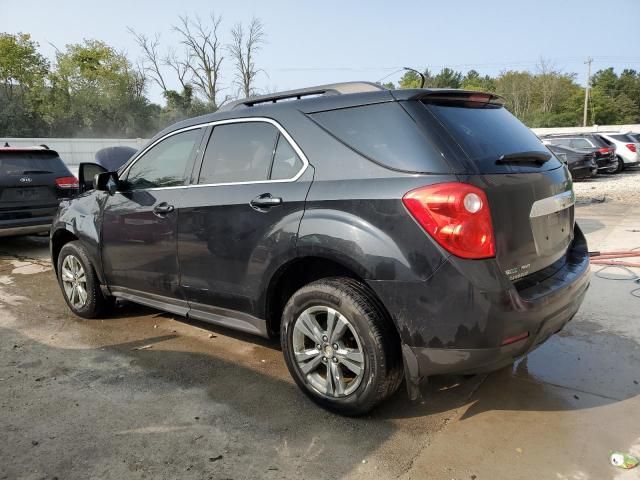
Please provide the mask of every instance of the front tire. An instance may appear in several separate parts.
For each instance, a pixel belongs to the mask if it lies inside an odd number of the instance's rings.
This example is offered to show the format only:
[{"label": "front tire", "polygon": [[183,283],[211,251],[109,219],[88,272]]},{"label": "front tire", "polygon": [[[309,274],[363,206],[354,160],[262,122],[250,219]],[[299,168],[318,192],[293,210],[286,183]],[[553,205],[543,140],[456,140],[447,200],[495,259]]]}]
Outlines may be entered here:
[{"label": "front tire", "polygon": [[78,241],[72,241],[63,246],[58,256],[57,271],[58,281],[67,304],[74,314],[84,318],[97,318],[106,312],[109,302],[102,293],[98,279],[92,264],[82,244]]},{"label": "front tire", "polygon": [[287,367],[298,386],[316,403],[327,409],[343,415],[364,415],[398,389],[403,377],[400,342],[394,326],[388,318],[379,302],[364,284],[349,278],[329,278],[310,283],[298,290],[290,299],[284,309],[281,328],[281,343]]}]

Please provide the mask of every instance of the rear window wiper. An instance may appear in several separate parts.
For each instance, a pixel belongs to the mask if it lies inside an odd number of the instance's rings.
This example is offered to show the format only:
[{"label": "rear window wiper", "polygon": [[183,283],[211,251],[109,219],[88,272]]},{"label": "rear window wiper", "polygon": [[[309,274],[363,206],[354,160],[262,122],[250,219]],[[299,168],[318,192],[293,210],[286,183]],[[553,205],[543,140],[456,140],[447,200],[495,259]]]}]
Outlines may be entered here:
[{"label": "rear window wiper", "polygon": [[497,161],[496,159],[496,164],[512,163],[521,162],[532,162],[543,163],[547,161],[552,158],[552,155],[548,153],[539,151],[525,151],[523,152],[519,152],[502,155]]},{"label": "rear window wiper", "polygon": [[25,170],[21,173],[24,174],[48,174],[53,173],[53,172],[45,170]]}]

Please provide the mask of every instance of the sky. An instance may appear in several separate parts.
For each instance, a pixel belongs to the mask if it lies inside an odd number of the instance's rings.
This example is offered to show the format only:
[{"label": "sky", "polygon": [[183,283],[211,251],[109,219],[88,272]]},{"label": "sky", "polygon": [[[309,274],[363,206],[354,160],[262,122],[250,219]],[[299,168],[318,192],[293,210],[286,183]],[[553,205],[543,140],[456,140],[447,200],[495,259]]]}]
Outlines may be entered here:
[{"label": "sky", "polygon": [[[0,32],[27,32],[40,44],[42,53],[53,60],[55,48],[87,39],[99,39],[128,54],[133,61],[141,55],[127,27],[149,35],[161,34],[161,49],[179,46],[179,37],[171,30],[180,15],[207,17],[212,10],[223,17],[222,25],[223,41],[230,41],[229,29],[237,22],[248,23],[254,15],[263,22],[268,41],[257,56],[258,67],[264,70],[256,83],[262,91],[282,90],[349,80],[398,81],[405,66],[438,71],[445,66],[464,71],[474,68],[482,74],[494,75],[505,69],[534,69],[541,58],[549,60],[561,71],[578,73],[577,80],[584,85],[586,77],[585,58],[594,57],[593,71],[610,66],[640,70],[640,0],[529,0],[385,1],[325,0],[321,2],[277,0],[260,1],[240,0],[111,0],[98,2],[89,0],[0,0]],[[222,82],[230,94],[235,93],[232,62],[227,56],[222,67]],[[148,93],[151,100],[162,103],[158,87],[150,86]],[[176,89],[178,80],[169,78],[169,83]]]}]

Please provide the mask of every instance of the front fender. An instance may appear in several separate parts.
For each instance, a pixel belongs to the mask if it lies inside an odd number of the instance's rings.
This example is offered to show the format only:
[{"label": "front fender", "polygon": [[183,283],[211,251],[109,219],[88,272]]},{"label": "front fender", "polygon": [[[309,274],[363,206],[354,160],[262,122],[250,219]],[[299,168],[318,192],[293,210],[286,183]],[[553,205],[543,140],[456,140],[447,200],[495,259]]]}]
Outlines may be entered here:
[{"label": "front fender", "polygon": [[56,248],[59,251],[61,241],[75,237],[83,244],[94,267],[101,283],[105,285],[105,280],[102,267],[100,243],[102,226],[102,212],[107,194],[103,192],[90,191],[70,200],[62,201],[53,220],[50,238],[50,244],[53,264],[55,269]]}]

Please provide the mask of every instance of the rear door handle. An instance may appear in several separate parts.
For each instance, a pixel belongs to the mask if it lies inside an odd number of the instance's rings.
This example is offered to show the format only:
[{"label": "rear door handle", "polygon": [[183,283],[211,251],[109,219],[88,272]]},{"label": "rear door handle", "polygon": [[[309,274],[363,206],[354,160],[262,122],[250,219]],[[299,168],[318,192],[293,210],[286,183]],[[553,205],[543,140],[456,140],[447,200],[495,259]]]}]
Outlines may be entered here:
[{"label": "rear door handle", "polygon": [[161,217],[163,217],[169,213],[173,212],[174,210],[174,206],[169,204],[165,202],[161,202],[161,203],[154,207],[153,212],[156,216]]},{"label": "rear door handle", "polygon": [[284,200],[280,197],[274,197],[269,193],[265,193],[251,200],[250,204],[254,209],[261,210],[267,209],[272,207],[281,205]]}]

